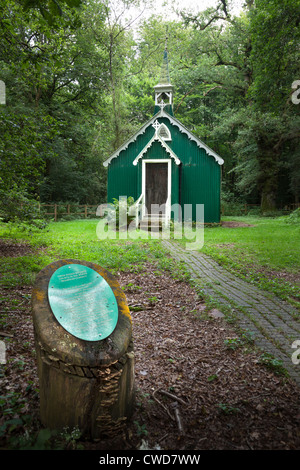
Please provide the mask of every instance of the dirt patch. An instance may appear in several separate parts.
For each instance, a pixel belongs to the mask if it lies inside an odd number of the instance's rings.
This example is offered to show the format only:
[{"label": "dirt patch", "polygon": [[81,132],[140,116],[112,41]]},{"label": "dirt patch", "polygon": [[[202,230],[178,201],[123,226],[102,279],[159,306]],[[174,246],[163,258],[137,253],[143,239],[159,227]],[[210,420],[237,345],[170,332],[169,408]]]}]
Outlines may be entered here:
[{"label": "dirt patch", "polygon": [[273,278],[278,279],[285,282],[295,284],[299,286],[300,286],[300,274],[298,273],[292,273],[284,271],[278,271],[270,270],[266,268],[260,267],[255,266],[256,271],[265,276],[266,278],[271,279]]},{"label": "dirt patch", "polygon": [[228,249],[235,248],[236,246],[236,244],[234,243],[223,243],[219,244],[215,244],[214,246],[220,248],[224,248]]},{"label": "dirt patch", "polygon": [[12,240],[6,240],[0,239],[0,257],[19,257],[28,255],[33,253],[34,251],[31,246],[25,243],[15,242],[10,241]]},{"label": "dirt patch", "polygon": [[[174,279],[169,273],[158,271],[155,266],[148,264],[142,273],[118,273],[119,281],[125,292],[132,313],[135,359],[136,405],[134,415],[125,432],[112,441],[81,442],[85,449],[138,449],[142,446],[150,449],[159,448],[163,450],[266,449],[298,449],[300,444],[299,426],[300,422],[299,405],[299,394],[295,392],[294,383],[268,369],[260,363],[260,356],[248,342],[240,346],[234,330],[222,319],[212,319],[205,313],[206,305],[188,283]],[[1,395],[6,397],[6,407],[0,416],[0,428],[9,418],[19,420],[13,428],[8,427],[6,432],[0,439],[0,447],[5,449],[11,446],[12,438],[20,440],[26,431],[23,422],[30,422],[29,428],[31,435],[40,429],[38,381],[34,351],[34,337],[30,306],[30,288],[22,287],[12,290],[1,287],[0,294],[2,315],[0,328],[1,338],[6,343],[7,363],[1,366]]]},{"label": "dirt patch", "polygon": [[221,227],[230,228],[247,227],[253,227],[254,225],[244,223],[236,221],[222,221],[221,225],[223,226]]}]

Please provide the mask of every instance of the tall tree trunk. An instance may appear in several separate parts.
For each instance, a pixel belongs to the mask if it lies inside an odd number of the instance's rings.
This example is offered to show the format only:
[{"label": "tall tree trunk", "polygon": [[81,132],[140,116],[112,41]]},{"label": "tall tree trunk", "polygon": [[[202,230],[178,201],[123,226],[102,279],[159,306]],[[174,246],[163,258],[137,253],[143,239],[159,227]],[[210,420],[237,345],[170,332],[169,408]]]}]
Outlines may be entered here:
[{"label": "tall tree trunk", "polygon": [[120,135],[120,110],[119,95],[118,82],[114,68],[113,63],[114,54],[115,38],[112,30],[110,33],[109,64],[109,73],[111,89],[112,103],[112,111],[113,117],[112,115],[115,136],[114,143],[114,148],[116,149],[120,146],[121,142]]},{"label": "tall tree trunk", "polygon": [[260,153],[261,157],[259,162],[260,166],[259,186],[260,190],[261,198],[261,211],[266,212],[276,210],[276,196],[278,188],[278,156],[276,152],[271,147],[267,148],[267,145],[264,146],[260,145],[261,149]]}]

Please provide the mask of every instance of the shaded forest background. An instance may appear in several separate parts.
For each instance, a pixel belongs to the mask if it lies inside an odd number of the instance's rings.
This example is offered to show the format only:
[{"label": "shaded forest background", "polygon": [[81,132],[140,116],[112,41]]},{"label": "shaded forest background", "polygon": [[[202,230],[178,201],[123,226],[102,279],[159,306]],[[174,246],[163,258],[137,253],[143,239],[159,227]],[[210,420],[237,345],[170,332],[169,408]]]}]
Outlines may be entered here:
[{"label": "shaded forest background", "polygon": [[167,35],[171,82],[175,86],[174,113],[191,131],[222,156],[225,161],[222,180],[222,203],[259,204],[264,213],[299,202],[300,185],[299,108],[300,87],[299,52],[300,27],[300,0],[247,0],[238,16],[233,15],[230,1],[216,1],[214,7],[198,13],[182,10],[172,19],[150,13],[152,3],[132,0],[0,0],[0,77],[6,88],[6,105],[0,105],[0,213],[8,219],[32,216],[39,202],[76,202],[82,204],[99,204],[106,201],[106,170],[101,163],[154,114],[153,86],[157,84]]}]

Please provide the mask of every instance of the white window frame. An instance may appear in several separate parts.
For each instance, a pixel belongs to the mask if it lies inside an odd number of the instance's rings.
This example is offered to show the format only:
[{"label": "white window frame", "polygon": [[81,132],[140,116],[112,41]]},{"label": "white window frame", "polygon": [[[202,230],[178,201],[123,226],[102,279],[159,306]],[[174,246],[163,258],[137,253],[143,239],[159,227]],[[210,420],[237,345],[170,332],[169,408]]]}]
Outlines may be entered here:
[{"label": "white window frame", "polygon": [[[171,135],[171,133],[168,127],[163,123],[162,122],[160,126],[157,130],[157,136],[158,136],[164,141],[170,141],[172,140]],[[167,137],[163,137],[160,133],[162,129],[165,129],[167,134]]]}]

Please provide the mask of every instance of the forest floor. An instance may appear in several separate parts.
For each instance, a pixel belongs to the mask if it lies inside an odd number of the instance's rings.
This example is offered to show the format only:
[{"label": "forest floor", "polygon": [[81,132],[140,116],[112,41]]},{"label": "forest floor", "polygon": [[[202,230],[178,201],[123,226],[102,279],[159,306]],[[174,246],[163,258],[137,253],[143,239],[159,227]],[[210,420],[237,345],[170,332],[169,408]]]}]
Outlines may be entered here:
[{"label": "forest floor", "polygon": [[[233,326],[223,318],[215,318],[188,282],[175,279],[169,273],[158,270],[156,266],[149,264],[142,273],[118,273],[119,281],[124,290],[132,314],[135,357],[135,376],[136,396],[135,411],[123,434],[113,439],[95,442],[89,442],[74,438],[66,432],[60,439],[56,436],[40,444],[43,448],[60,446],[70,449],[77,448],[101,450],[125,450],[148,449],[177,450],[295,450],[300,448],[300,431],[299,390],[294,382],[274,369],[269,369],[261,360],[261,351],[257,350],[250,341],[240,340]],[[0,287],[1,311],[6,312],[5,323],[0,326],[0,339],[6,343],[7,363],[1,365],[0,449],[6,449],[28,447],[28,443],[38,449],[36,437],[42,428],[39,419],[39,388],[34,349],[34,336],[30,306],[31,286],[12,288]],[[33,251],[29,246],[4,242],[0,247],[0,256],[22,256]]]}]

